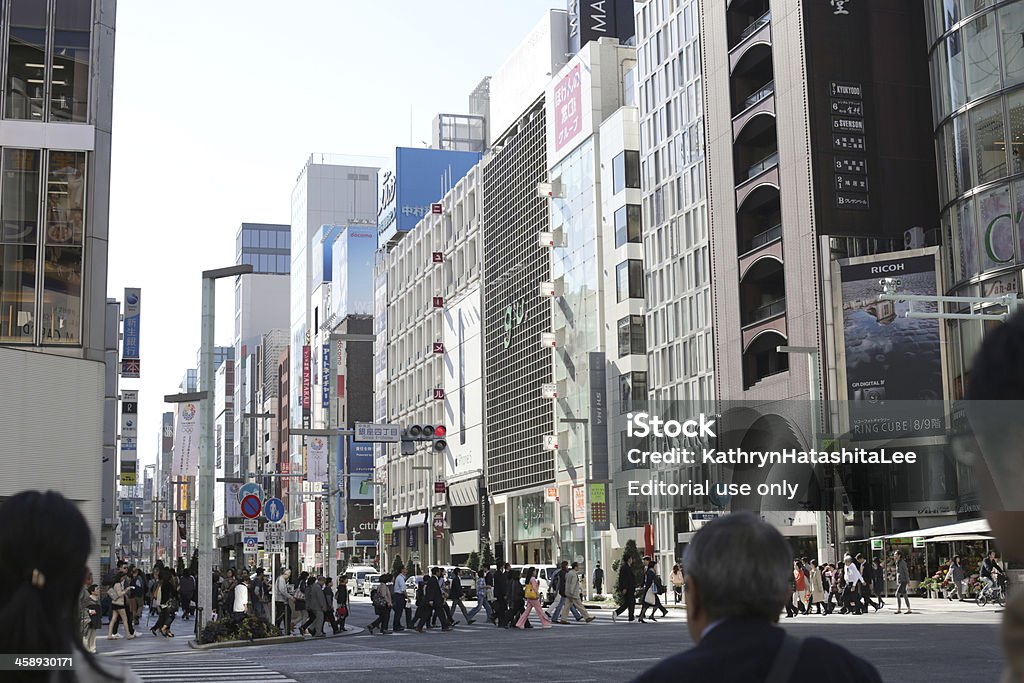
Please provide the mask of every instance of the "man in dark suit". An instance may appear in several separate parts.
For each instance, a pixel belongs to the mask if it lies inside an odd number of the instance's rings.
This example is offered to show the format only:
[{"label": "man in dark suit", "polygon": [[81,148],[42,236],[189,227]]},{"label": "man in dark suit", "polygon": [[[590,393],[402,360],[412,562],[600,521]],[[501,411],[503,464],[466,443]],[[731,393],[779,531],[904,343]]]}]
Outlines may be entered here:
[{"label": "man in dark suit", "polygon": [[721,517],[709,523],[696,533],[684,554],[687,626],[697,646],[662,661],[635,680],[643,683],[672,682],[683,680],[776,683],[810,680],[838,683],[881,683],[881,678],[872,665],[839,646],[819,638],[796,639],[777,625],[780,612],[790,595],[788,588],[792,576],[789,544],[774,527],[750,513],[736,513]]},{"label": "man in dark suit", "polygon": [[621,596],[621,606],[611,614],[613,623],[617,616],[628,610],[628,619],[630,622],[634,621],[636,584],[636,577],[633,571],[633,557],[630,556],[620,565],[618,577],[617,590]]},{"label": "man in dark suit", "polygon": [[499,566],[494,575],[494,621],[497,626],[504,628],[509,628],[508,611],[508,596],[509,592],[508,579],[509,565],[506,563]]},{"label": "man in dark suit", "polygon": [[445,602],[438,574],[444,572],[435,566],[425,578],[422,586],[423,594],[423,602],[416,621],[415,630],[422,634],[426,625],[433,617],[440,620],[443,631],[451,631],[452,627],[445,608]]}]

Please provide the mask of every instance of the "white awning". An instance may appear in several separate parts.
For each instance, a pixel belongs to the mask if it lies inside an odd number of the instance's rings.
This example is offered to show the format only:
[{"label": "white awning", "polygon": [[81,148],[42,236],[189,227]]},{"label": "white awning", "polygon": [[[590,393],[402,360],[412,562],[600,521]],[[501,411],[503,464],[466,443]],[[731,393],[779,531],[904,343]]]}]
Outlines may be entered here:
[{"label": "white awning", "polygon": [[[982,519],[968,521],[922,529],[902,532],[856,540],[846,541],[846,543],[858,543],[881,539],[919,537],[929,539],[942,536],[987,534],[992,531],[987,520]],[[970,539],[957,539],[961,541]]]},{"label": "white awning", "polygon": [[408,525],[409,528],[421,526],[425,525],[426,521],[426,512],[418,512],[412,514],[409,516]]},{"label": "white awning", "polygon": [[450,533],[450,550],[451,554],[469,554],[479,549],[479,532],[475,530],[470,531]]},{"label": "white awning", "polygon": [[478,479],[473,479],[448,485],[449,504],[453,507],[472,506],[477,504],[479,500],[479,494]]},{"label": "white awning", "polygon": [[962,541],[985,540],[994,540],[993,536],[977,534],[961,534],[955,535],[940,536],[926,539],[926,543],[943,542],[955,542]]},{"label": "white awning", "polygon": [[395,530],[406,528],[408,523],[408,515],[402,515],[394,520],[392,527]]}]

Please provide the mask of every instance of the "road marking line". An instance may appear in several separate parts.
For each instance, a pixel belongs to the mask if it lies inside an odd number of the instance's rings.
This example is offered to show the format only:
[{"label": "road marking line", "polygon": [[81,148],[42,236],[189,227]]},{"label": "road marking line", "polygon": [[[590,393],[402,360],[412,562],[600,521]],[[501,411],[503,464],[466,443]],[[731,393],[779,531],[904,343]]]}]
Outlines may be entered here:
[{"label": "road marking line", "polygon": [[588,662],[592,664],[601,663],[611,663],[630,662],[653,661],[659,661],[663,658],[659,657],[655,657],[651,658],[639,658],[623,659],[601,660],[592,660]]},{"label": "road marking line", "polygon": [[512,663],[510,664],[477,665],[475,664],[465,665],[449,666],[443,667],[446,669],[481,668],[494,668],[517,667],[522,666],[517,663]]}]

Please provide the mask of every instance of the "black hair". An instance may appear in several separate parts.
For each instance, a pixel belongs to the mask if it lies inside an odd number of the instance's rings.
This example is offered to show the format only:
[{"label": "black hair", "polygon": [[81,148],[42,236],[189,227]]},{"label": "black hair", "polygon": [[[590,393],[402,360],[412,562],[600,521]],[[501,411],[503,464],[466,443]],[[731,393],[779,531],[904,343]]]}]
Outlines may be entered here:
[{"label": "black hair", "polygon": [[1024,311],[1014,315],[986,335],[971,367],[966,394],[967,400],[1024,400]]},{"label": "black hair", "polygon": [[[0,622],[5,626],[0,632],[0,654],[70,655],[74,651],[95,671],[112,679],[116,678],[100,668],[94,656],[85,650],[81,637],[80,614],[80,598],[88,572],[86,564],[92,549],[91,533],[85,518],[75,505],[58,492],[22,491],[0,505],[0,515],[5,521],[0,527]],[[19,681],[51,681],[51,671],[23,671]],[[60,671],[58,679],[70,683],[78,678],[73,670]]]}]

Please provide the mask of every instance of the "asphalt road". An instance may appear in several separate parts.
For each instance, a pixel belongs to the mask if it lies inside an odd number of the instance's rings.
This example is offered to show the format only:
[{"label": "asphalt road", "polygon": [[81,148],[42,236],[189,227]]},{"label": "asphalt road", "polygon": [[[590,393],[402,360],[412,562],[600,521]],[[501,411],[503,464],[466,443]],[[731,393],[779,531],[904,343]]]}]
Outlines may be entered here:
[{"label": "asphalt road", "polygon": [[[482,621],[443,634],[437,628],[421,635],[413,631],[382,636],[360,630],[341,637],[273,646],[258,646],[200,652],[184,649],[187,636],[173,639],[125,641],[105,641],[100,649],[129,662],[145,681],[296,681],[303,683],[357,680],[361,682],[408,680],[419,682],[528,680],[532,683],[563,681],[627,681],[662,658],[693,646],[681,610],[654,624],[611,622],[606,610],[598,610],[596,622],[525,631],[496,629]],[[891,608],[874,615],[805,616],[782,620],[782,625],[799,635],[814,635],[834,640],[873,662],[886,681],[997,680],[1002,669],[997,610],[967,605],[952,607],[932,601],[919,601],[914,615],[894,615]],[[347,625],[360,628],[372,620],[369,604],[356,604]]]}]

